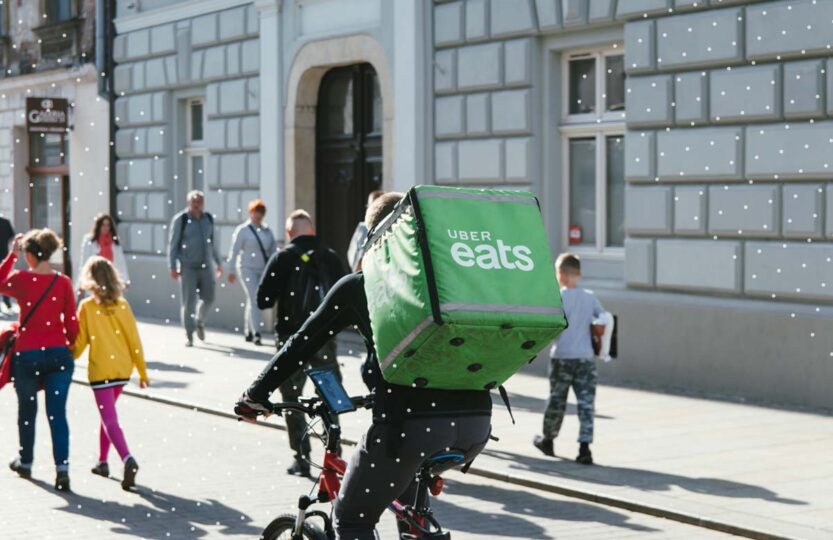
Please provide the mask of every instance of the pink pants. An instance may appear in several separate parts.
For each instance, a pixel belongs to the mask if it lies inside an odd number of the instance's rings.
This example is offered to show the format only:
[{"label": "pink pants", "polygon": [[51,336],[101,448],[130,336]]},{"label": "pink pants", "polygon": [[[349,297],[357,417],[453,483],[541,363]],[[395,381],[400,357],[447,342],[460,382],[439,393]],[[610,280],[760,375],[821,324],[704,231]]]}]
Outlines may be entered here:
[{"label": "pink pants", "polygon": [[115,386],[107,388],[94,389],[94,394],[101,418],[100,439],[100,449],[99,462],[106,462],[111,444],[115,447],[123,462],[130,454],[124,435],[118,421],[116,409],[116,401],[122,392],[123,386]]}]

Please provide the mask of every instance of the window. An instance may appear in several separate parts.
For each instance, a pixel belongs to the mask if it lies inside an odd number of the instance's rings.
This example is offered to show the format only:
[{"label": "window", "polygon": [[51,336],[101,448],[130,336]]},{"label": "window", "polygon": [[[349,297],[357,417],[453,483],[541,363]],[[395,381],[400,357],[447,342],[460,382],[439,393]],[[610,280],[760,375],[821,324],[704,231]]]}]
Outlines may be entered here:
[{"label": "window", "polygon": [[44,0],[45,15],[48,22],[54,23],[64,21],[70,19],[73,15],[72,4],[73,0]]},{"label": "window", "polygon": [[190,191],[195,189],[205,191],[207,186],[205,184],[205,167],[207,152],[204,137],[205,115],[204,98],[196,98],[186,101],[186,118],[187,144],[185,149],[187,189]]},{"label": "window", "polygon": [[619,46],[607,49],[578,51],[564,55],[562,71],[565,75],[563,93],[564,97],[562,121],[560,128],[563,143],[564,169],[563,243],[582,255],[621,256],[624,242],[624,135],[625,94],[623,54]]}]

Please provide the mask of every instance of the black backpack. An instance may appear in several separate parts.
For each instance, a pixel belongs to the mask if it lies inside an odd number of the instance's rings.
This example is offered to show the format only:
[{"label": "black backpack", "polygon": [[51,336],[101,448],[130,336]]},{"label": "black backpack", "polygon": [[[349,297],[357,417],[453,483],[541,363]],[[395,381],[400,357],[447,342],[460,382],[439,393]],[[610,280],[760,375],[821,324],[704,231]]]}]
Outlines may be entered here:
[{"label": "black backpack", "polygon": [[290,327],[296,329],[301,327],[306,320],[320,305],[333,284],[320,260],[319,250],[312,249],[305,252],[296,246],[291,244],[286,249],[297,256],[298,263],[291,269],[288,284],[287,292],[285,296],[289,301],[282,305],[280,310],[282,315]]}]

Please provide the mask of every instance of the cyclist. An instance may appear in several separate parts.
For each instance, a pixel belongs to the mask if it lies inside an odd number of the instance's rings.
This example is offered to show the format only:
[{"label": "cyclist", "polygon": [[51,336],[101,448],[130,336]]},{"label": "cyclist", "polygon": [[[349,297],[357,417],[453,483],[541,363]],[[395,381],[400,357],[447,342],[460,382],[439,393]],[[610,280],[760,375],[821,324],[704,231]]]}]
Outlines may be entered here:
[{"label": "cyclist", "polygon": [[[451,391],[392,385],[383,379],[375,352],[363,275],[360,270],[341,279],[329,292],[320,306],[272,359],[240,399],[235,410],[244,420],[253,421],[258,414],[268,414],[270,410],[268,399],[271,393],[303,366],[303,361],[341,330],[353,325],[360,333],[366,344],[367,356],[362,369],[363,380],[375,393],[373,422],[352,455],[337,500],[333,503],[337,538],[362,540],[375,538],[374,529],[382,513],[394,499],[409,501],[409,495],[414,492],[414,479],[422,463],[432,455],[454,449],[465,455],[465,463],[473,460],[489,441],[492,401],[488,390]],[[371,230],[390,214],[404,194],[391,192],[381,196],[368,209],[364,220]]]}]

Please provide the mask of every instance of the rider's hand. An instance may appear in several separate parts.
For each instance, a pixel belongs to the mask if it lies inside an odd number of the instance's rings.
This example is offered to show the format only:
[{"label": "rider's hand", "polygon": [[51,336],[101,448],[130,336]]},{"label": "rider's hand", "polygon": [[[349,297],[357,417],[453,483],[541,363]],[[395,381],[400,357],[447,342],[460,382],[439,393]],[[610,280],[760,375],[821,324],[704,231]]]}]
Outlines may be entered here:
[{"label": "rider's hand", "polygon": [[177,280],[178,280],[180,276],[180,272],[179,272],[175,269],[171,269],[170,272],[172,279]]},{"label": "rider's hand", "polygon": [[23,233],[19,233],[14,236],[12,242],[11,249],[11,253],[16,253],[22,249],[22,245]]},{"label": "rider's hand", "polygon": [[232,272],[228,274],[227,278],[229,283],[234,284],[236,280],[236,274],[233,272]]},{"label": "rider's hand", "polygon": [[270,404],[266,402],[255,401],[249,397],[248,393],[244,393],[235,405],[234,410],[240,420],[252,423],[256,422],[258,416],[269,417],[272,413]]}]

